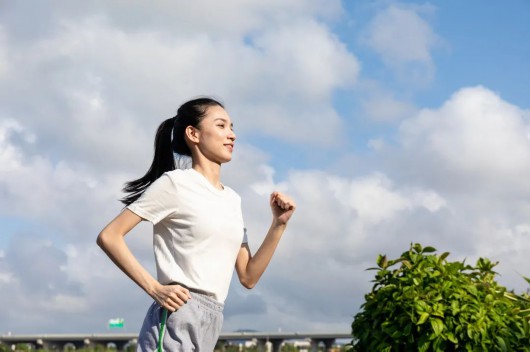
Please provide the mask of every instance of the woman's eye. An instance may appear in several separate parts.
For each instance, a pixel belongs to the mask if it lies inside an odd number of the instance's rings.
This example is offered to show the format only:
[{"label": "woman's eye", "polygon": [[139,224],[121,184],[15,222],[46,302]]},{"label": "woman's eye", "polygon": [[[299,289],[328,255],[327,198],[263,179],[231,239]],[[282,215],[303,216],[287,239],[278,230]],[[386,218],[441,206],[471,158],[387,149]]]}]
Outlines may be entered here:
[{"label": "woman's eye", "polygon": [[224,128],[225,127],[224,124],[219,124],[218,127]]}]

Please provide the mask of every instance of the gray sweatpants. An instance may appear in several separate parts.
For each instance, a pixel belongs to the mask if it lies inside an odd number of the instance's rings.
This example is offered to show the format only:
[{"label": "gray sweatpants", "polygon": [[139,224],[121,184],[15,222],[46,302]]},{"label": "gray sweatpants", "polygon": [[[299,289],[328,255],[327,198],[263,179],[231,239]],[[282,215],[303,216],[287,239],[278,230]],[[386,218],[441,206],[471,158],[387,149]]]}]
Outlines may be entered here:
[{"label": "gray sweatpants", "polygon": [[[175,312],[168,313],[163,336],[163,352],[213,352],[220,333],[223,321],[223,314],[222,316],[223,305],[212,298],[203,294],[194,292],[190,292],[192,297],[186,304]],[[138,342],[137,352],[153,352],[157,350],[164,309],[155,302],[149,308],[139,335]]]}]

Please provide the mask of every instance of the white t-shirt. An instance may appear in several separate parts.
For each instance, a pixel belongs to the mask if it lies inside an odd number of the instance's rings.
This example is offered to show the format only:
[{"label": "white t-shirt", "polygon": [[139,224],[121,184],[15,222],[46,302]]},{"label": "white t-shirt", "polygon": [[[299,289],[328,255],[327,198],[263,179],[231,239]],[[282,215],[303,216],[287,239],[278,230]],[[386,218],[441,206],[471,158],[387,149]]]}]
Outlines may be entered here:
[{"label": "white t-shirt", "polygon": [[223,190],[217,189],[201,174],[193,169],[177,170],[166,173],[150,185],[138,200],[126,207],[154,225],[154,236],[153,240],[158,282],[165,284],[177,282],[212,295],[218,301],[223,303],[227,295],[237,255],[243,243],[247,242],[241,208],[241,199],[235,191],[225,186]]}]

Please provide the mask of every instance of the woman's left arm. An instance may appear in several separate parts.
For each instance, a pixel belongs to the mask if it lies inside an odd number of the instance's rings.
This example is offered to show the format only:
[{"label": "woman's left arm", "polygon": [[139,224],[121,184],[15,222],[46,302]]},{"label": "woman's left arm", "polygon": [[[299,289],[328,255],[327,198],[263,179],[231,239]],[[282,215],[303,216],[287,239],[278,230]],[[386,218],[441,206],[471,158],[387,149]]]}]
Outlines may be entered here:
[{"label": "woman's left arm", "polygon": [[266,269],[273,255],[285,229],[296,207],[294,201],[287,196],[279,192],[273,192],[270,197],[270,202],[273,218],[272,223],[264,240],[253,257],[248,246],[246,243],[242,245],[237,257],[235,267],[240,281],[243,286],[249,289],[254,287]]}]

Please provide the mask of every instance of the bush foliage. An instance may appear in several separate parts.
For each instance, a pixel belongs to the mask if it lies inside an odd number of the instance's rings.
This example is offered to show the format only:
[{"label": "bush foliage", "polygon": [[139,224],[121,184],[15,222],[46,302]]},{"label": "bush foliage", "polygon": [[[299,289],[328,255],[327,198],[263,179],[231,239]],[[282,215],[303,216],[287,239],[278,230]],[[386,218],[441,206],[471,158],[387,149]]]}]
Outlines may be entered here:
[{"label": "bush foliage", "polygon": [[497,264],[481,257],[473,267],[462,262],[447,262],[448,252],[436,256],[434,247],[423,247],[419,244],[411,245],[410,249],[394,260],[389,260],[383,255],[379,255],[377,262],[378,267],[368,270],[377,270],[372,291],[366,295],[360,312],[356,315],[352,324],[353,351],[397,352],[402,351],[530,351],[530,300],[528,294],[517,295],[498,284],[495,280],[496,273],[492,270]]}]

